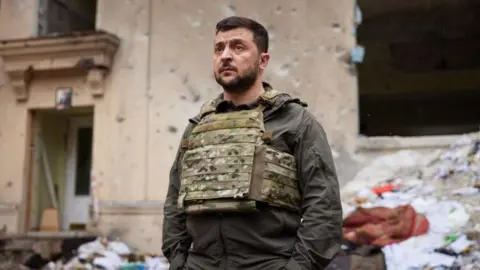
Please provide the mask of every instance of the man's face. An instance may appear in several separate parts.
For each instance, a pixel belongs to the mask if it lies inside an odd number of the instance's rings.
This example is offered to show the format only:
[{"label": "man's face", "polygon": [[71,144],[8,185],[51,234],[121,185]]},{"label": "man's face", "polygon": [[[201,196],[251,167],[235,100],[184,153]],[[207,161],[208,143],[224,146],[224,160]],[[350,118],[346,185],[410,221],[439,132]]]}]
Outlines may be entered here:
[{"label": "man's face", "polygon": [[237,93],[246,91],[254,84],[258,77],[266,67],[269,57],[267,53],[259,53],[256,45],[253,40],[253,33],[247,29],[243,28],[238,28],[223,32],[218,32],[215,39],[213,59],[215,80],[228,92]]}]

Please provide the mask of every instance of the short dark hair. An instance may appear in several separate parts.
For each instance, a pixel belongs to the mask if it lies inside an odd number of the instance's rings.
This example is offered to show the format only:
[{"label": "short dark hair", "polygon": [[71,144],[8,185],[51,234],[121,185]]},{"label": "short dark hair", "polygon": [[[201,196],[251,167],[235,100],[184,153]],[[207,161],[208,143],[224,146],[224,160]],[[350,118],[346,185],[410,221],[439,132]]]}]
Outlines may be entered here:
[{"label": "short dark hair", "polygon": [[221,20],[216,25],[216,35],[219,32],[223,32],[231,30],[238,28],[245,28],[249,30],[253,33],[253,38],[256,45],[259,51],[264,53],[268,52],[269,43],[269,39],[268,32],[264,26],[257,22],[253,20],[248,18],[235,16],[231,16]]}]

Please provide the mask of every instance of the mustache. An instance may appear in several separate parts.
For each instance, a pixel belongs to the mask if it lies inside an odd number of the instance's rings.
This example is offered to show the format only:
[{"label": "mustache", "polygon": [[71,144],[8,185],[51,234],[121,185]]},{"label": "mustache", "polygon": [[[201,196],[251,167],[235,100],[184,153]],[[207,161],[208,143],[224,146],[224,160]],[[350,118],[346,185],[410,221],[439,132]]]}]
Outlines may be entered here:
[{"label": "mustache", "polygon": [[230,65],[224,65],[226,66],[222,66],[219,70],[219,72],[228,71],[226,70],[232,71],[236,71],[238,70],[234,67]]}]

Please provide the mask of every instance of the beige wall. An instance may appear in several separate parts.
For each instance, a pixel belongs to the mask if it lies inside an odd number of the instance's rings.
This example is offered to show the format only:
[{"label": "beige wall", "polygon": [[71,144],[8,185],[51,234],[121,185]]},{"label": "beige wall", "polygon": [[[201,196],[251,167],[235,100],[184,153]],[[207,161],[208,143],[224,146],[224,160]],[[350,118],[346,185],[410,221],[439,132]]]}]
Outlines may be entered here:
[{"label": "beige wall", "polygon": [[27,37],[32,35],[36,32],[37,12],[37,0],[5,0],[1,1],[0,12],[0,39],[5,39],[22,38]]},{"label": "beige wall", "polygon": [[[231,15],[249,16],[262,22],[270,31],[272,56],[266,77],[277,89],[291,93],[309,103],[309,108],[324,125],[337,158],[337,166],[340,174],[355,169],[344,164],[351,164],[357,130],[357,98],[356,77],[342,60],[356,42],[351,33],[353,17],[353,0],[326,1],[306,0],[295,3],[287,0],[275,1],[238,0],[232,1],[200,0],[196,1],[116,0],[98,0],[97,28],[106,30],[120,37],[121,43],[112,71],[106,82],[106,95],[102,98],[93,100],[85,91],[82,78],[44,79],[34,81],[28,104],[17,104],[2,72],[0,81],[0,187],[11,181],[15,184],[8,191],[0,189],[0,200],[22,203],[24,194],[27,121],[27,108],[53,108],[53,89],[60,84],[75,85],[74,105],[95,105],[94,160],[93,170],[99,185],[99,198],[103,206],[99,226],[103,233],[118,229],[128,241],[143,249],[158,249],[161,242],[161,210],[167,187],[169,170],[181,135],[188,119],[196,114],[202,103],[218,94],[220,90],[212,78],[211,55],[215,23],[222,18]],[[26,37],[34,34],[36,10],[26,4],[36,1],[5,0],[0,9],[0,38]],[[17,22],[15,31],[5,26],[13,17]],[[16,227],[18,219],[12,218],[10,227]],[[11,151],[19,149],[12,158]],[[118,202],[125,202],[122,208]]]},{"label": "beige wall", "polygon": [[[110,92],[121,93],[111,100],[108,120],[116,136],[101,142],[109,146],[110,158],[96,162],[95,173],[102,174],[101,198],[128,201],[140,200],[163,201],[166,191],[167,175],[181,135],[189,117],[194,116],[203,102],[219,93],[220,89],[212,79],[211,54],[215,23],[223,17],[236,14],[250,16],[265,24],[272,36],[271,59],[267,77],[275,87],[300,97],[310,104],[310,110],[321,120],[328,132],[332,144],[338,152],[352,151],[354,138],[357,132],[356,78],[348,72],[348,67],[338,60],[342,53],[348,52],[355,40],[350,34],[353,8],[352,1],[305,1],[295,4],[290,1],[263,2],[255,1],[154,1],[140,0],[136,2],[105,0],[100,2],[97,26],[122,37],[122,45],[118,54]],[[128,218],[129,222],[135,223],[138,236],[147,243],[160,243],[160,217],[144,215],[140,221],[137,217]],[[103,216],[105,227],[112,228],[122,226],[124,231],[132,230],[129,224],[119,225],[119,221],[125,219],[116,215]],[[108,163],[117,167],[108,170]],[[120,123],[115,117],[123,119]]]},{"label": "beige wall", "polygon": [[[28,130],[27,127],[28,115],[27,111],[18,108],[14,102],[14,95],[10,90],[4,73],[0,71],[0,203],[0,226],[6,225],[9,231],[16,231],[20,225],[18,213],[23,212],[23,188],[26,172],[24,167],[27,154],[25,144]],[[2,1],[0,8],[0,39],[19,38],[33,35],[35,27],[35,11],[36,1],[21,0],[19,1]]]}]

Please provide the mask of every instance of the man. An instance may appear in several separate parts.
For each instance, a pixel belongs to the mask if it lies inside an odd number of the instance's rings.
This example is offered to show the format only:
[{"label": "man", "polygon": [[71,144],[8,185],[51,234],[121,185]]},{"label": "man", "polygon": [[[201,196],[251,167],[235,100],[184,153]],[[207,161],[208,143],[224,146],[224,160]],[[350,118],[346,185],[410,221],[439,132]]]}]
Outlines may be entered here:
[{"label": "man", "polygon": [[184,133],[182,142],[171,170],[169,187],[164,210],[163,239],[163,251],[170,263],[170,269],[207,270],[221,269],[264,270],[303,270],[324,269],[340,248],[342,221],[342,212],[337,179],[333,160],[326,136],[321,126],[305,108],[306,104],[274,90],[269,84],[262,81],[262,76],[269,62],[268,45],[268,33],[264,27],[251,19],[239,17],[229,17],[217,23],[213,57],[214,73],[217,83],[223,87],[223,94],[204,105],[199,114],[191,120]]}]

